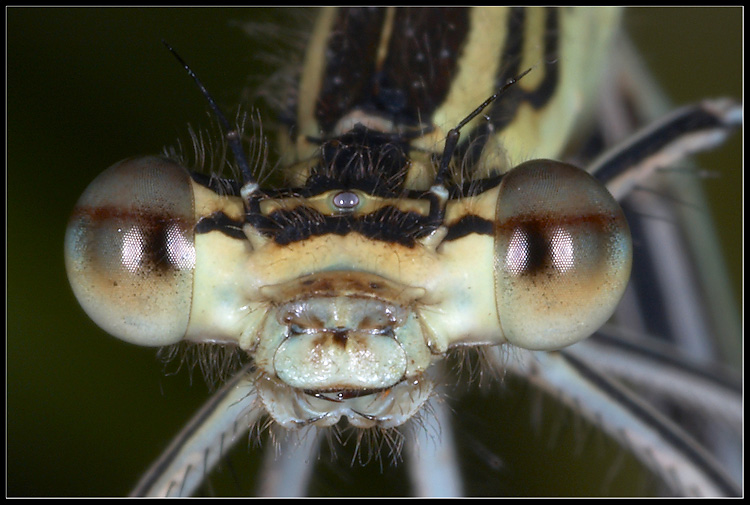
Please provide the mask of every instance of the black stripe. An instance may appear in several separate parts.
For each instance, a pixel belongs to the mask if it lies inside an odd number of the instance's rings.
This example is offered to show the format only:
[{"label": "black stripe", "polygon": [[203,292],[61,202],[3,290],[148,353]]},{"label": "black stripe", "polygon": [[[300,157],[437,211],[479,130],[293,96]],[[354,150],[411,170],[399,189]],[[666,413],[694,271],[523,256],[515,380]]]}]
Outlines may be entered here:
[{"label": "black stripe", "polygon": [[673,447],[685,455],[707,475],[711,478],[714,485],[721,489],[728,496],[740,496],[740,491],[732,481],[711,461],[707,459],[704,454],[696,449],[696,445],[687,436],[664,423],[661,418],[655,417],[652,412],[639,403],[633,401],[629,393],[604,377],[585,363],[572,355],[563,351],[559,351],[560,356],[569,364],[585,379],[592,383],[600,390],[611,398],[613,402],[625,408],[636,417],[652,428]]},{"label": "black stripe", "polygon": [[662,349],[652,343],[649,338],[642,338],[643,342],[635,342],[628,339],[619,337],[600,330],[590,338],[597,344],[609,347],[608,352],[616,353],[625,352],[637,355],[640,359],[646,359],[655,362],[655,366],[672,368],[682,373],[691,375],[709,384],[713,387],[722,388],[738,396],[742,396],[742,384],[739,378],[724,368],[719,366],[696,361],[679,353],[675,354],[669,349]]},{"label": "black stripe", "polygon": [[[536,109],[540,109],[546,105],[552,97],[557,87],[559,79],[559,63],[556,61],[558,57],[560,24],[559,17],[559,8],[546,8],[546,14],[544,40],[544,77],[537,87],[533,91],[525,92],[523,99],[529,102]],[[526,69],[519,69],[522,71]]]},{"label": "black stripe", "polygon": [[[411,248],[415,246],[417,240],[432,233],[436,227],[429,217],[415,212],[401,210],[393,206],[385,206],[371,213],[361,216],[344,215],[338,216],[324,215],[312,208],[302,205],[290,210],[279,210],[252,220],[252,225],[259,231],[270,237],[279,245],[285,245],[306,240],[313,237],[329,234],[344,236],[350,233],[357,233],[371,240],[397,244]],[[456,240],[473,233],[492,236],[494,232],[493,222],[475,215],[466,215],[448,227],[446,241]],[[242,235],[235,238],[246,238]]]},{"label": "black stripe", "polygon": [[[647,247],[636,242],[633,248],[633,260],[629,286],[636,294],[634,302],[637,307],[638,313],[643,320],[644,332],[674,342],[676,337],[668,319],[664,317],[666,310],[666,302],[663,283],[659,282],[659,271],[660,267],[655,261],[655,257]],[[622,208],[625,214],[633,238],[645,236],[643,213],[630,208],[627,203],[623,202]]]},{"label": "black stripe", "polygon": [[320,93],[316,103],[315,116],[323,132],[330,132],[341,117],[357,106],[361,106],[371,100],[372,86],[375,71],[374,64],[383,26],[386,11],[382,8],[351,8],[340,10],[334,23],[325,49],[326,67]]},{"label": "black stripe", "polygon": [[259,231],[271,236],[276,243],[283,245],[303,241],[311,237],[329,234],[344,236],[350,233],[358,233],[369,239],[402,245],[408,247],[414,247],[418,238],[428,235],[435,228],[428,226],[427,217],[414,212],[404,212],[395,207],[387,206],[363,216],[326,216],[309,207],[301,206],[291,210],[280,210],[268,214],[265,228],[258,226]]},{"label": "black stripe", "polygon": [[[537,109],[541,108],[547,104],[556,90],[559,78],[559,68],[556,59],[558,55],[560,23],[559,16],[559,8],[551,7],[545,9],[544,54],[544,77],[541,82],[534,90],[526,91],[520,86],[510,87],[498,101],[489,113],[490,121],[494,127],[495,131],[500,131],[513,121],[517,111],[522,103],[527,102]],[[526,11],[520,8],[513,8],[508,23],[508,35],[501,58],[500,69],[496,78],[496,89],[500,89],[511,79],[516,77],[526,69],[520,68],[523,46],[523,39],[526,28]]]},{"label": "black stripe", "polygon": [[454,77],[462,48],[469,31],[469,19],[470,9],[462,8],[409,8],[396,10],[393,33],[384,65],[375,82],[379,110],[391,113],[391,117],[398,124],[418,125],[420,120],[427,120],[444,101]]},{"label": "black stripe", "polygon": [[232,238],[243,239],[247,238],[242,228],[245,223],[234,221],[222,212],[217,212],[209,216],[201,218],[195,226],[194,230],[196,234],[202,234],[214,231],[218,231]]},{"label": "black stripe", "polygon": [[[502,129],[512,121],[521,102],[521,90],[516,86],[507,89],[505,94],[497,100],[487,114],[489,121],[481,124],[471,136],[471,140],[463,141],[464,150],[456,150],[460,160],[466,160],[472,165],[478,161],[489,137],[492,132]],[[516,77],[520,74],[520,62],[523,46],[523,37],[526,21],[526,8],[514,7],[510,11],[506,28],[506,38],[503,44],[503,50],[500,56],[499,72],[495,80],[495,89],[499,89],[507,83],[509,79]]]},{"label": "black stripe", "polygon": [[727,129],[730,125],[723,122],[721,118],[699,106],[683,108],[674,116],[628,145],[611,158],[606,160],[596,172],[596,176],[601,182],[606,182],[616,177],[685,135],[691,133],[719,128]]},{"label": "black stripe", "polygon": [[328,134],[343,116],[355,108],[392,121],[398,125],[418,126],[420,120],[426,120],[445,99],[454,75],[462,46],[469,30],[469,10],[464,8],[396,8],[393,29],[386,56],[381,68],[376,68],[376,54],[384,27],[385,9],[342,8],[335,22],[326,50],[326,71],[316,106],[316,118],[323,132]]},{"label": "black stripe", "polygon": [[448,232],[444,240],[449,241],[456,240],[472,233],[476,233],[482,235],[488,235],[492,236],[494,233],[494,227],[493,222],[475,215],[466,215],[448,228]]},{"label": "black stripe", "polygon": [[[557,88],[559,80],[559,65],[556,60],[559,49],[560,18],[558,8],[551,7],[544,9],[546,13],[544,39],[544,77],[535,90],[527,91],[517,85],[507,89],[487,114],[489,121],[481,124],[469,137],[462,142],[461,146],[456,152],[456,157],[468,166],[473,166],[479,160],[489,138],[506,128],[514,119],[520,106],[524,103],[530,103],[536,110],[544,107],[552,98]],[[503,87],[509,80],[518,76],[524,69],[520,68],[526,22],[527,12],[525,8],[516,7],[511,9],[506,28],[506,38],[500,58],[500,64],[495,86],[497,90]]]},{"label": "black stripe", "polygon": [[503,44],[503,51],[500,56],[499,72],[496,78],[496,87],[502,87],[509,78],[514,77],[520,73],[520,60],[523,53],[523,43],[526,21],[526,8],[520,7],[513,7],[510,10],[506,28],[506,38]]}]

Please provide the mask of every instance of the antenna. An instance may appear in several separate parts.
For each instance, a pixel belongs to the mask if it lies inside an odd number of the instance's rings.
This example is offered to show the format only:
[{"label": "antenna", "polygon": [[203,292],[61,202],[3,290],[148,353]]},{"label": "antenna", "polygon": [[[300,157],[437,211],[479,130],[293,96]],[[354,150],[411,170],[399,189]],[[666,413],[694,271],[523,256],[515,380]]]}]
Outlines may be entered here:
[{"label": "antenna", "polygon": [[444,217],[445,209],[448,197],[448,191],[445,185],[445,179],[449,171],[449,165],[459,141],[461,129],[483,111],[510,87],[529,73],[533,69],[529,68],[517,76],[508,80],[500,89],[488,98],[453,128],[447,133],[444,149],[436,176],[430,190],[433,196],[430,211],[429,221],[432,222],[442,223]]},{"label": "antenna", "polygon": [[253,175],[242,147],[238,131],[232,127],[211,95],[192,69],[190,67],[169,43],[162,39],[162,42],[184,68],[197,85],[203,95],[207,100],[213,112],[219,121],[225,133],[225,138],[233,153],[235,159],[242,173],[243,183],[240,193],[250,207],[254,207],[253,203],[258,203],[257,198],[252,198],[258,194],[259,186]]}]

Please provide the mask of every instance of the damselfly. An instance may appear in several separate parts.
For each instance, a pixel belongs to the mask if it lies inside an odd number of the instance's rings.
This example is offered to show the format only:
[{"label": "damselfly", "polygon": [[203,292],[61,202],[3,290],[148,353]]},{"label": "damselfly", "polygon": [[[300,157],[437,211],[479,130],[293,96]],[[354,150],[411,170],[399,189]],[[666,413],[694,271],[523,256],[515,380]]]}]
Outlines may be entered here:
[{"label": "damselfly", "polygon": [[[296,164],[296,169],[289,173],[291,190],[271,192],[266,188],[259,188],[254,174],[244,174],[242,189],[225,186],[222,191],[235,194],[235,199],[219,204],[209,195],[205,197],[213,209],[200,215],[204,218],[196,235],[227,237],[236,240],[250,240],[236,253],[246,255],[248,248],[267,251],[266,243],[276,244],[263,265],[278,263],[283,257],[294,271],[273,272],[274,279],[262,281],[240,304],[240,317],[247,319],[233,331],[241,341],[240,345],[254,356],[255,384],[265,410],[270,412],[275,421],[288,426],[336,422],[342,414],[359,427],[400,425],[413,416],[433,394],[426,376],[435,356],[441,356],[455,345],[498,344],[504,340],[490,335],[500,332],[499,327],[485,329],[484,323],[476,324],[486,314],[499,319],[507,340],[516,341],[511,326],[517,326],[519,339],[536,336],[533,341],[518,341],[521,345],[537,349],[555,348],[586,336],[602,322],[611,309],[605,307],[595,321],[582,323],[590,326],[561,343],[549,344],[549,325],[561,325],[554,317],[543,325],[528,325],[539,316],[520,315],[520,309],[500,311],[496,308],[473,313],[484,302],[497,296],[499,301],[508,291],[497,286],[509,283],[496,273],[506,268],[514,278],[516,227],[510,226],[506,242],[500,238],[504,211],[496,210],[494,202],[487,207],[483,200],[500,201],[496,209],[503,209],[504,197],[498,200],[497,191],[503,193],[505,187],[518,187],[508,181],[519,179],[522,186],[527,179],[536,180],[539,165],[535,165],[531,172],[511,172],[518,175],[501,175],[532,153],[550,153],[561,156],[573,133],[561,134],[541,128],[539,132],[545,140],[535,149],[533,140],[525,147],[522,135],[516,144],[503,144],[507,139],[492,137],[496,131],[509,132],[523,123],[536,124],[535,113],[522,107],[524,101],[541,109],[550,102],[557,104],[557,128],[568,130],[583,111],[595,107],[581,98],[589,92],[574,91],[572,81],[582,85],[591,77],[586,70],[606,67],[606,52],[594,51],[588,56],[567,51],[582,51],[587,44],[606,46],[615,28],[616,16],[610,10],[576,11],[566,9],[491,11],[439,11],[435,17],[429,11],[393,9],[369,13],[349,12],[324,14],[311,41],[311,54],[295,99],[300,116],[291,137],[296,146],[296,155],[287,156],[287,164]],[[396,254],[405,259],[416,243],[435,254],[448,250],[455,244],[462,243],[465,250],[454,249],[454,257],[464,259],[476,253],[484,235],[496,236],[497,257],[506,259],[489,261],[487,273],[471,278],[466,276],[470,270],[455,269],[457,273],[448,275],[445,280],[464,279],[440,296],[436,286],[428,290],[424,282],[446,265],[419,266],[420,259],[409,260],[410,268],[426,268],[412,272],[399,262],[395,271],[378,259]],[[447,163],[449,159],[441,146],[450,125],[456,125],[473,107],[469,98],[488,94],[520,74],[522,61],[536,67],[536,80],[518,84],[499,104],[487,109],[487,122],[469,129],[475,132],[470,141],[458,146],[465,170]],[[89,192],[78,208],[68,244],[71,271],[77,271],[76,262],[88,255],[81,253],[80,244],[93,246],[90,236],[77,241],[76,236],[86,235],[90,226],[87,222],[109,219],[113,208],[120,213],[128,204],[124,201],[112,202],[113,198],[121,198],[123,184],[111,186],[111,180],[103,186],[109,193],[104,204],[99,203],[100,194]],[[170,309],[169,321],[186,321],[189,316],[193,326],[200,311],[213,318],[193,335],[224,341],[230,338],[227,331],[220,330],[214,313],[220,309],[214,304],[206,308],[194,297],[206,295],[202,288],[189,295],[193,279],[187,278],[188,295],[183,295],[184,307],[175,307],[171,298],[161,305]],[[137,258],[131,269],[140,273],[142,257],[149,258],[155,272],[170,276],[173,269],[164,263],[162,254],[175,250],[173,246],[165,247],[158,234],[146,241],[134,236],[135,256],[128,249],[130,232],[119,223],[106,233],[123,234],[123,255]],[[84,303],[97,320],[113,331],[141,343],[170,343],[181,337],[186,327],[158,329],[140,327],[133,331],[131,321],[119,318],[112,324],[111,314],[97,315],[90,300]],[[580,244],[566,231],[555,224],[542,243],[560,244],[549,263],[551,270],[546,270],[544,259],[532,261],[530,268],[546,276],[553,271],[566,273]],[[717,119],[716,134],[739,122],[734,117],[739,111],[730,102],[713,102],[684,112],[691,118],[706,116]],[[731,481],[720,476],[710,476],[706,484],[686,482],[682,473],[668,483],[676,489],[700,492],[733,492]],[[620,74],[607,84],[616,90],[614,100],[621,99],[619,110],[624,113],[629,105],[635,105],[635,119],[640,119],[642,105],[627,95],[642,96],[643,80],[636,80],[634,89],[626,88]],[[579,362],[572,347],[571,353],[536,358],[546,365],[545,374],[559,365],[566,376],[559,392],[571,393],[567,389],[575,375],[570,366]],[[618,231],[602,241],[612,249],[603,263],[624,265],[613,267],[618,272],[628,267],[627,246],[617,245],[623,232]],[[606,131],[594,138],[580,139],[579,149],[572,151],[584,159],[599,150],[597,143],[608,142],[606,127],[601,116],[599,123]],[[178,470],[173,484],[161,489],[170,492],[187,490],[185,475],[193,473],[202,476],[203,469],[193,464]],[[494,268],[496,295],[484,294],[472,298],[465,295],[455,298],[455,293],[478,291],[481,276],[491,277]],[[342,251],[343,257],[322,262],[318,259],[300,269],[310,257],[308,244],[313,244],[322,239],[316,254]],[[358,164],[355,176],[347,162],[364,159],[373,152],[378,155],[373,161],[377,170],[396,162],[388,179],[370,165]],[[346,93],[336,89],[336,78],[350,85],[362,76],[373,74],[364,80],[372,87],[359,94],[347,89]],[[478,42],[471,37],[488,37],[492,30],[480,26],[494,18],[507,30],[492,45],[483,38]],[[176,179],[169,187],[184,185],[173,164],[150,159],[139,164],[150,170],[156,165],[166,166],[164,174],[174,171]],[[324,346],[336,370],[323,372],[316,357],[320,339],[324,340]],[[401,83],[398,77],[408,74],[397,72],[405,57],[411,65],[424,67]],[[192,205],[188,205],[182,218],[176,222],[176,240],[194,233],[188,228],[179,229],[181,221],[191,219]],[[190,246],[171,263],[187,262],[189,272],[198,260]],[[523,355],[513,355],[506,365],[524,375],[536,376],[527,367],[516,368],[515,359],[525,363]],[[702,128],[692,143],[679,142],[680,152],[699,146],[706,137]],[[487,86],[480,83],[476,68],[484,69],[490,62],[494,64]],[[629,438],[625,441],[628,448],[645,460],[643,446]],[[605,221],[621,219],[607,210],[583,221],[605,222],[601,216],[610,216]],[[233,274],[224,283],[213,287],[223,293],[232,286],[237,277]],[[442,318],[438,315],[455,309],[463,306],[458,312],[465,319]],[[667,478],[675,462],[660,462],[654,468],[660,468]],[[77,280],[77,291],[85,300],[89,282]],[[622,280],[607,282],[614,285],[612,297],[619,298]],[[579,38],[581,29],[588,29],[598,26],[583,43]],[[363,368],[376,373],[352,379],[355,372]],[[346,350],[349,341],[356,341],[363,352]],[[528,236],[538,225],[524,224],[522,235]],[[208,449],[200,451],[199,463],[209,459]],[[261,330],[272,322],[284,331]],[[605,157],[600,166],[610,168],[616,163]],[[464,245],[465,236],[481,240],[469,246]],[[414,334],[419,334],[426,347],[416,346]],[[553,313],[560,302],[547,301],[547,306]],[[365,48],[370,56],[360,61],[356,58]],[[363,356],[375,354],[377,359],[360,363]],[[190,183],[187,190],[195,192],[205,191]],[[516,289],[519,294],[536,285],[536,280],[531,285]],[[274,335],[281,336],[279,342],[269,343],[267,339]],[[151,220],[159,230],[167,230],[160,221]],[[323,67],[334,72],[332,77],[320,73]],[[380,402],[376,408],[366,402],[374,398]],[[212,274],[211,278],[194,282],[213,282],[218,274]],[[283,246],[303,244],[299,251]],[[182,281],[170,281],[170,289],[176,288]],[[625,57],[627,49],[619,48],[618,57]],[[529,303],[538,297],[518,296]],[[555,102],[559,90],[564,91],[564,98]],[[402,335],[394,338],[401,350],[393,349],[394,334]],[[416,52],[409,55],[407,49],[411,42]],[[513,160],[507,167],[502,165],[503,158]],[[422,173],[415,169],[421,156]],[[265,274],[265,266],[258,266],[256,272]],[[702,463],[702,457],[696,456],[692,464]],[[612,421],[604,420],[605,427],[612,429]],[[559,326],[554,336],[567,332]],[[342,60],[330,60],[331,51]],[[271,319],[266,314],[272,309],[277,312]],[[627,406],[627,402],[621,399],[615,406]],[[580,414],[585,417],[588,412],[584,404]],[[671,146],[678,138],[667,136]],[[104,310],[109,313],[114,307],[109,303]],[[572,316],[567,312],[564,322],[569,323]],[[159,192],[148,198],[162,199]],[[679,446],[673,454],[684,455]],[[370,28],[370,32],[358,33],[361,28]],[[461,100],[450,94],[458,90]],[[367,245],[353,235],[365,237]],[[665,129],[656,129],[656,133],[663,136]],[[690,127],[687,132],[696,133],[700,130]],[[543,35],[533,39],[534,30]],[[657,150],[650,144],[652,158]],[[391,40],[403,40],[391,47]],[[585,396],[575,401],[586,401],[591,397]],[[400,231],[395,234],[388,229],[394,227]],[[500,306],[505,302],[497,301],[490,304]],[[563,175],[564,180],[579,175]],[[570,214],[564,214],[566,222],[571,220]],[[548,383],[554,383],[553,377],[546,377]],[[580,65],[576,72],[569,65]],[[364,42],[355,41],[355,37],[363,37]],[[305,126],[313,118],[313,127]],[[495,152],[495,148],[503,151],[502,156]],[[444,91],[435,95],[440,85]],[[221,246],[224,251],[235,246]],[[574,316],[574,326],[581,326]],[[656,431],[664,430],[658,422]],[[399,254],[392,251],[405,247]],[[417,302],[422,309],[414,311]],[[424,153],[434,153],[432,159]],[[528,212],[540,212],[533,207]],[[449,286],[443,282],[441,290]],[[603,414],[598,409],[595,417]],[[202,196],[195,201],[200,205]]]}]

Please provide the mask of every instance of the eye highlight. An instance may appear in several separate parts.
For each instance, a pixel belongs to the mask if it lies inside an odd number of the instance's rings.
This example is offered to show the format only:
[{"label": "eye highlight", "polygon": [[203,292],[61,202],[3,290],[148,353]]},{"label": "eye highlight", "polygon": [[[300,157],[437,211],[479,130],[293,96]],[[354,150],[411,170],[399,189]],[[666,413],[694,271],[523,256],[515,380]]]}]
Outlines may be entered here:
[{"label": "eye highlight", "polygon": [[570,165],[548,160],[535,160],[520,165],[508,173],[501,183],[496,212],[495,239],[495,268],[497,305],[504,336],[513,344],[532,349],[557,349],[587,337],[611,316],[624,290],[630,273],[632,250],[629,230],[624,216],[618,204],[601,184],[586,172]]}]

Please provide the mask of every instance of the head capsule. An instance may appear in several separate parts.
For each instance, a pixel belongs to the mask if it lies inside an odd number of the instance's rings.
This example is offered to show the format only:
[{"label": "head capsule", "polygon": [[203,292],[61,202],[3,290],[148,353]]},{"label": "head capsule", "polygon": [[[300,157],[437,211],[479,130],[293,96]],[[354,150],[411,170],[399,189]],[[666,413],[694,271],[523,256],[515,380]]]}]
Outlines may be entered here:
[{"label": "head capsule", "polygon": [[87,314],[104,330],[117,337],[138,345],[159,346],[175,343],[183,337],[190,317],[195,261],[194,228],[195,222],[194,199],[190,176],[185,168],[170,160],[154,157],[146,157],[121,161],[100,174],[86,189],[74,208],[65,234],[65,259],[68,276],[75,295]]}]

